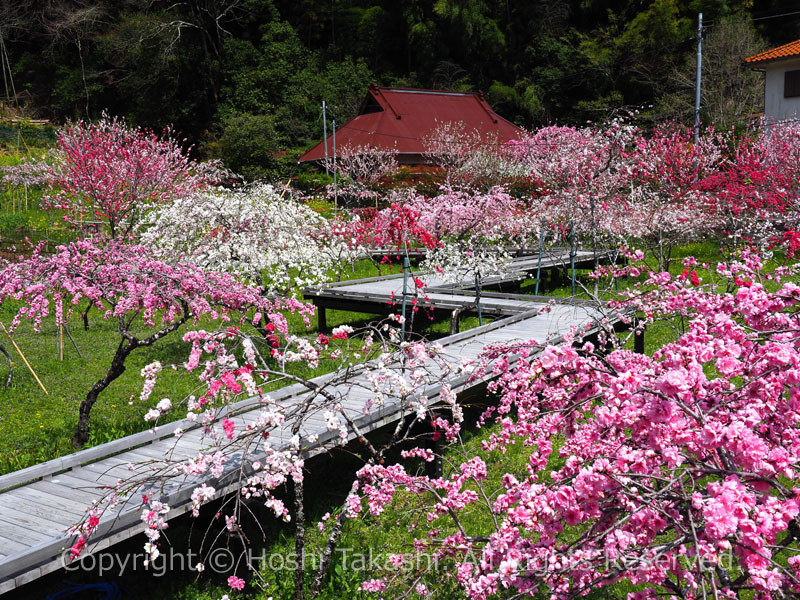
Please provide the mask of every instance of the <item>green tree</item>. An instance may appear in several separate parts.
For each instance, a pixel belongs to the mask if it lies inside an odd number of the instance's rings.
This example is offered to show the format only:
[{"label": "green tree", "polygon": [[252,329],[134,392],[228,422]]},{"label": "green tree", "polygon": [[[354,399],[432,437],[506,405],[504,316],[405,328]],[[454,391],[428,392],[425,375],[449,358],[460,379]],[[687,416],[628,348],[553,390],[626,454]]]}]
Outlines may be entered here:
[{"label": "green tree", "polygon": [[[701,95],[701,117],[703,122],[721,129],[742,125],[749,116],[763,111],[764,89],[763,74],[755,72],[742,64],[743,59],[766,49],[767,45],[758,34],[750,20],[734,16],[719,21],[707,30],[703,46],[703,61]],[[693,120],[696,82],[696,59],[691,56],[669,74],[669,81],[672,91],[664,95],[657,108],[657,115],[684,121]]]}]

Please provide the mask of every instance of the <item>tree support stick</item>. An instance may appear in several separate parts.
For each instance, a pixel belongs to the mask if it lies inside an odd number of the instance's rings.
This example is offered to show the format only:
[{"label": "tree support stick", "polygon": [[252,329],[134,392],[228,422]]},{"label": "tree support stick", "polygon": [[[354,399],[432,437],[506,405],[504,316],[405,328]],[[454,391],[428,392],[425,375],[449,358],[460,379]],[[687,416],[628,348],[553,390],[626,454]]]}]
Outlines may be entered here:
[{"label": "tree support stick", "polygon": [[634,327],[634,352],[640,354],[645,354],[645,338],[644,340],[645,331],[644,327],[640,327],[639,323],[639,319],[634,319],[633,323]]},{"label": "tree support stick", "polygon": [[570,254],[571,276],[571,294],[573,298],[576,294],[576,288],[575,265],[575,242],[574,223],[570,222]]},{"label": "tree support stick", "polygon": [[406,324],[407,290],[408,271],[410,267],[409,257],[405,255],[403,263],[403,288],[402,307],[401,314],[402,318],[401,327],[401,341],[405,341]]},{"label": "tree support stick", "polygon": [[39,385],[46,395],[49,395],[45,387],[32,367],[2,322],[0,322],[0,326],[6,334],[16,350],[35,379]]},{"label": "tree support stick", "polygon": [[481,302],[481,298],[480,279],[478,274],[476,272],[475,277],[475,283],[476,303],[479,325],[483,325],[482,317]]},{"label": "tree support stick", "polygon": [[545,225],[546,219],[543,217],[541,222],[540,239],[538,260],[537,264],[536,279],[535,291],[534,295],[538,296],[540,284],[541,271],[541,267],[543,252],[543,248],[545,232]]},{"label": "tree support stick", "polygon": [[74,339],[71,334],[68,328],[64,324],[64,330],[66,333],[71,342],[79,357],[82,359],[84,358]]}]

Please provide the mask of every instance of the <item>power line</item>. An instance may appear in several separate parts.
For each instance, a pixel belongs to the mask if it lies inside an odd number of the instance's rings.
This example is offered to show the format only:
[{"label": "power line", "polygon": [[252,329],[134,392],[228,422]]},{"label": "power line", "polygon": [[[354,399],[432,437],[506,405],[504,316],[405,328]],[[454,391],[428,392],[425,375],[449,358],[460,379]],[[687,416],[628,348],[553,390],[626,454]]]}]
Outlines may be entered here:
[{"label": "power line", "polygon": [[763,16],[765,17],[752,18],[753,22],[754,21],[766,20],[774,18],[778,18],[786,16],[800,15],[800,11],[794,11],[794,12],[778,14],[779,15]]},{"label": "power line", "polygon": [[740,23],[753,22],[785,17],[800,15],[800,11],[789,12],[759,17],[752,17],[740,19],[727,19],[724,17],[709,21],[703,28],[712,28],[720,23],[724,21],[730,23]]}]

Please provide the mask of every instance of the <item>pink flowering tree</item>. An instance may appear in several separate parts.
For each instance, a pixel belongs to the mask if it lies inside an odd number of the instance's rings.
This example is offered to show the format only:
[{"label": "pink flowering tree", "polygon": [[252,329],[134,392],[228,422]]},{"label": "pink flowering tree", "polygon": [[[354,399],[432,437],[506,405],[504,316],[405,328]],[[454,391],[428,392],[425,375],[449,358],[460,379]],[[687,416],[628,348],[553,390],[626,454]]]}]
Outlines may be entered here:
[{"label": "pink flowering tree", "polygon": [[406,206],[420,214],[420,224],[435,235],[442,242],[436,247],[429,251],[424,266],[435,270],[448,281],[456,282],[476,280],[503,272],[512,246],[524,247],[532,229],[532,217],[520,201],[512,197],[501,187],[494,187],[483,193],[474,189],[444,186],[436,197],[415,196],[410,198]]},{"label": "pink flowering tree", "polygon": [[119,343],[105,375],[93,384],[80,406],[77,428],[72,442],[77,448],[88,441],[90,411],[103,391],[126,370],[125,362],[131,353],[155,343],[178,330],[184,324],[204,316],[223,321],[242,321],[251,317],[258,321],[265,318],[282,331],[286,331],[283,311],[299,311],[307,321],[314,308],[293,299],[267,299],[260,288],[243,284],[228,274],[206,272],[192,264],[163,262],[147,248],[115,242],[99,246],[89,239],[58,247],[53,255],[44,254],[40,246],[29,258],[0,270],[0,300],[12,299],[22,304],[11,325],[12,330],[24,319],[31,321],[36,331],[52,310],[59,325],[72,314],[75,306],[85,299],[107,319],[116,320]]},{"label": "pink flowering tree", "polygon": [[712,200],[711,206],[714,216],[720,223],[726,245],[735,246],[743,240],[763,246],[772,241],[784,239],[792,252],[800,222],[798,218],[797,191],[800,186],[800,173],[797,166],[800,155],[800,128],[791,123],[772,127],[755,136],[743,135],[730,142],[730,149],[718,168],[704,178],[699,184]]},{"label": "pink flowering tree", "polygon": [[712,130],[702,132],[695,144],[691,130],[673,124],[656,128],[650,132],[636,136],[628,158],[631,176],[624,203],[626,212],[621,223],[629,235],[637,240],[657,258],[660,271],[668,268],[671,252],[676,245],[711,235],[721,227],[722,223],[713,210],[713,194],[709,195],[703,183],[708,176],[717,172],[723,159],[724,140]]},{"label": "pink flowering tree", "polygon": [[605,235],[616,239],[625,231],[619,217],[626,212],[616,202],[630,178],[626,152],[636,133],[635,129],[621,121],[614,121],[606,127],[592,127],[578,128],[554,126],[541,129],[522,140],[509,143],[508,152],[530,172],[542,192],[532,200],[531,210],[551,223],[572,224],[578,234],[586,234],[592,238],[594,247],[596,240]]},{"label": "pink flowering tree", "polygon": [[66,221],[74,224],[99,223],[111,238],[127,238],[147,210],[155,204],[193,193],[222,172],[217,168],[199,168],[188,157],[168,129],[161,138],[149,131],[127,126],[124,120],[104,115],[97,123],[80,121],[69,123],[59,131],[56,151],[45,161],[35,161],[10,173],[11,178],[34,175],[51,188],[43,201],[45,207],[63,209]]},{"label": "pink flowering tree", "polygon": [[331,234],[345,243],[353,250],[365,255],[381,254],[381,262],[389,262],[414,250],[429,250],[435,248],[439,243],[434,233],[421,223],[422,213],[412,204],[416,194],[412,189],[392,190],[385,200],[388,206],[382,209],[364,208],[338,214],[332,218]]},{"label": "pink flowering tree", "polygon": [[[192,513],[197,517],[204,503],[221,500],[212,528],[218,528],[228,540],[230,550],[243,553],[227,583],[234,590],[241,590],[248,576],[246,552],[252,541],[245,532],[252,514],[246,500],[257,499],[278,519],[296,524],[295,555],[306,555],[307,524],[304,509],[304,457],[312,446],[324,452],[358,438],[361,456],[367,465],[381,465],[392,450],[404,444],[418,445],[419,423],[434,420],[454,436],[463,418],[454,393],[446,383],[441,388],[442,405],[434,412],[422,390],[445,379],[463,374],[461,363],[445,356],[441,347],[417,342],[399,342],[395,329],[384,322],[357,333],[349,326],[336,327],[331,334],[309,339],[287,335],[269,340],[245,327],[230,327],[217,331],[190,331],[183,338],[191,348],[188,362],[175,366],[199,384],[197,395],[158,406],[145,417],[156,423],[170,412],[185,411],[187,426],[175,430],[176,442],[192,427],[202,428],[201,451],[179,459],[180,447],[160,460],[132,466],[129,475],[101,498],[73,530],[76,537],[70,554],[77,559],[91,543],[91,536],[105,520],[114,520],[117,509],[140,504],[147,540],[144,548],[149,560],[155,560],[166,542],[161,533],[167,528],[171,508],[156,497],[155,491],[185,484],[187,475],[195,481],[190,495]],[[353,490],[334,516],[326,521],[324,542],[318,563],[299,562],[294,573],[295,598],[316,597],[322,588],[347,519],[358,516],[360,500]],[[375,445],[365,436],[370,420],[379,419],[389,410],[396,411],[397,421],[388,438]],[[337,367],[332,374],[312,380],[292,374],[292,366],[317,367],[322,360],[333,361]],[[221,535],[216,530],[207,532],[199,552],[202,562],[191,566],[201,572],[205,558]],[[150,392],[162,368],[158,362],[144,369],[144,395]],[[264,384],[296,384],[288,397],[263,391]],[[287,484],[292,489],[287,503],[278,492]],[[270,323],[265,328],[276,333],[280,326]],[[359,404],[354,397],[370,397]],[[254,585],[260,585],[255,571]],[[236,492],[225,497],[232,487]]]},{"label": "pink flowering tree", "polygon": [[[637,307],[648,320],[683,316],[690,321],[684,334],[649,357],[618,348],[608,351],[579,339],[545,348],[535,341],[486,349],[482,369],[498,375],[491,387],[499,396],[499,404],[483,413],[481,425],[496,424],[480,453],[466,457],[441,479],[418,475],[399,466],[367,465],[361,470],[358,491],[368,512],[377,517],[401,493],[405,510],[420,531],[408,556],[398,555],[395,570],[383,571],[362,587],[389,597],[408,588],[408,573],[423,590],[437,585],[433,575],[412,568],[414,551],[448,564],[470,599],[485,599],[499,594],[526,595],[546,593],[555,598],[574,598],[624,580],[637,586],[629,600],[654,600],[659,597],[779,599],[800,592],[800,498],[797,469],[800,465],[800,411],[798,407],[800,352],[800,287],[789,278],[790,269],[765,270],[759,255],[745,250],[737,261],[717,267],[718,283],[704,285],[689,258],[681,276],[653,272],[623,305]],[[526,468],[504,474],[488,472],[495,458],[515,448],[527,455]],[[422,504],[409,512],[409,494]],[[728,293],[720,293],[717,284],[727,284]],[[512,354],[522,359],[509,366]]]}]

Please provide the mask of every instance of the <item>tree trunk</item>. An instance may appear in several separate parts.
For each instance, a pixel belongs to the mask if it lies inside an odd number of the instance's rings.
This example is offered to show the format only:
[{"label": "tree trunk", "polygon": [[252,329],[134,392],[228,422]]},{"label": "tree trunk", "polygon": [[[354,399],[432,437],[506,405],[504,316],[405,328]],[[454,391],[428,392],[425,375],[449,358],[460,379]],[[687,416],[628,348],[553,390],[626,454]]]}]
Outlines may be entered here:
[{"label": "tree trunk", "polygon": [[88,440],[88,432],[90,412],[100,393],[105,389],[117,378],[125,372],[125,368],[124,361],[136,345],[132,343],[125,344],[125,340],[121,340],[111,364],[110,368],[104,377],[96,382],[80,405],[78,425],[75,433],[72,439],[72,445],[76,450],[84,446]]},{"label": "tree trunk", "polygon": [[89,330],[89,327],[88,314],[92,306],[92,302],[90,300],[89,303],[86,308],[84,312],[82,313],[82,317],[85,330]]},{"label": "tree trunk", "polygon": [[333,555],[343,530],[344,523],[346,519],[346,512],[342,506],[342,510],[337,518],[333,528],[330,533],[321,557],[320,564],[314,578],[311,589],[311,597],[313,598],[318,596],[321,590],[323,582],[329,570],[332,561]]},{"label": "tree trunk", "polygon": [[125,367],[124,363],[130,353],[137,348],[150,346],[166,335],[179,329],[192,315],[186,302],[180,301],[183,312],[183,316],[166,327],[146,338],[139,339],[129,334],[129,330],[134,317],[126,322],[120,316],[120,329],[121,339],[108,371],[104,377],[96,382],[80,405],[78,427],[72,439],[73,446],[77,449],[81,448],[88,440],[88,429],[90,412],[100,393],[106,388],[117,378],[125,372]]}]

